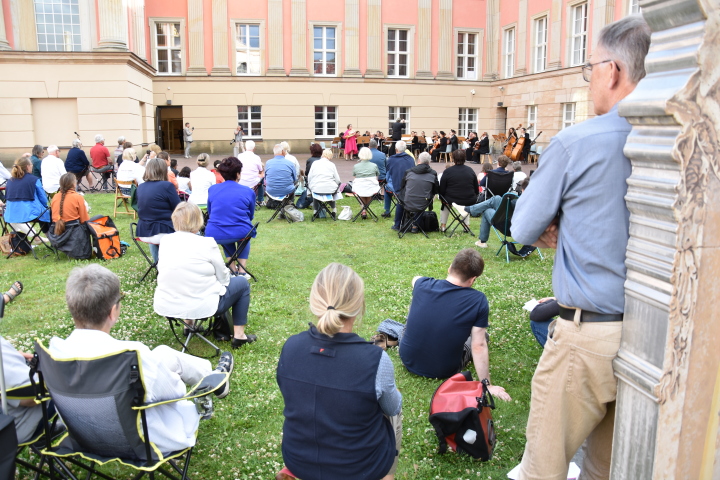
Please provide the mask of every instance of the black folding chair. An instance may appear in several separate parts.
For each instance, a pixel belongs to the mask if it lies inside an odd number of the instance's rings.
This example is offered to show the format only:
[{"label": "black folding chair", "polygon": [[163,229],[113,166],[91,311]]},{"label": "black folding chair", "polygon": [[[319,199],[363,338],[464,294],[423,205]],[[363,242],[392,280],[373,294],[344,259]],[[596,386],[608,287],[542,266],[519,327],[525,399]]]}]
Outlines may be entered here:
[{"label": "black folding chair", "polygon": [[512,187],[514,172],[506,171],[501,172],[493,171],[488,171],[487,176],[486,185],[484,190],[478,197],[477,203],[479,203],[499,194],[501,196],[510,191]]},{"label": "black folding chair", "polygon": [[373,211],[371,207],[372,202],[377,198],[381,189],[379,188],[377,189],[379,190],[369,197],[370,199],[366,204],[357,193],[354,195],[360,206],[360,209],[357,214],[353,217],[352,222],[355,222],[362,214],[363,210],[372,217],[376,223],[378,221],[378,217]]},{"label": "black folding chair", "polygon": [[[311,220],[312,223],[317,218],[321,218],[320,216],[323,212],[326,213],[326,217],[330,217],[333,221],[337,221],[337,215],[332,210],[330,203],[335,201],[334,197],[337,193],[337,191],[330,193],[318,193],[312,192],[313,206],[314,211]],[[317,202],[318,206],[317,210],[315,210],[315,202]]]},{"label": "black folding chair", "polygon": [[[387,183],[388,182],[384,181],[381,184],[382,190],[390,195],[391,201],[390,215],[392,216],[393,213],[397,205],[397,199],[395,193],[387,188]],[[384,202],[384,195],[378,199],[381,201]]]},{"label": "black folding chair", "polygon": [[463,220],[453,206],[451,202],[447,201],[442,195],[438,195],[442,205],[442,208],[447,209],[451,218],[450,223],[446,227],[445,232],[444,232],[446,236],[451,237],[453,236],[458,227],[462,227],[464,233],[467,233],[473,236],[475,235],[467,224]]},{"label": "black folding chair", "polygon": [[[21,231],[15,228],[12,223],[5,221],[4,229],[15,235],[18,240],[15,246],[11,246],[11,250],[7,257],[8,259],[22,248],[31,250],[34,259],[39,259],[37,255],[35,247],[40,245],[44,246],[52,252],[42,257],[45,258],[53,254],[59,259],[58,251],[50,244],[50,242],[42,237],[42,230],[40,218],[46,213],[50,211],[50,207],[47,207],[36,219],[26,222],[15,222],[24,226],[28,229],[27,233]],[[34,245],[36,238],[41,243],[38,245]]]},{"label": "black folding chair", "polygon": [[[253,233],[256,233],[260,222],[256,222],[246,236],[238,241],[238,246],[235,251],[232,255],[226,262],[226,267],[230,267],[234,263],[238,269],[242,268],[242,270],[257,282],[257,278],[244,266],[239,262],[238,256],[243,250],[253,237]],[[221,245],[225,245],[225,244],[218,242]]]},{"label": "black folding chair", "polygon": [[130,225],[131,236],[133,240],[138,249],[149,265],[148,269],[146,270],[144,274],[139,281],[139,283],[143,282],[150,272],[154,270],[157,276],[158,272],[157,267],[157,262],[145,251],[141,245],[141,243],[146,243],[139,239],[136,234],[137,224],[133,222]]},{"label": "black folding chair", "polygon": [[[215,356],[221,355],[221,349],[215,345],[212,341],[207,338],[216,330],[216,323],[223,321],[228,322],[226,313],[213,317],[206,317],[198,319],[188,319],[192,323],[186,323],[186,319],[180,319],[173,317],[165,317],[168,321],[174,336],[181,346],[181,353],[189,352],[189,344],[193,337],[197,337],[215,350]],[[181,329],[184,339],[178,334],[176,329]],[[196,356],[202,356],[198,355],[192,354]]]},{"label": "black folding chair", "polygon": [[[292,205],[292,200],[294,192],[291,193],[282,198],[276,198],[272,196],[266,192],[266,195],[271,199],[276,201],[277,203],[274,213],[271,216],[266,223],[269,223],[282,213],[285,206]],[[288,223],[292,223],[292,220],[286,215],[281,215],[281,218],[284,218]]]},{"label": "black folding chair", "polygon": [[496,255],[497,257],[504,248],[506,255],[506,264],[510,261],[509,253],[525,258],[536,250],[542,259],[543,257],[541,251],[536,247],[529,245],[525,245],[518,249],[518,243],[511,240],[511,231],[512,219],[518,195],[512,192],[504,194],[499,206],[492,218],[491,227],[502,244]]},{"label": "black folding chair", "polygon": [[433,202],[433,198],[427,199],[425,205],[419,210],[409,210],[403,200],[398,197],[396,199],[399,206],[403,208],[403,215],[397,237],[402,238],[413,226],[417,226],[419,232],[420,232],[427,238],[429,238],[427,234],[420,223],[417,221]]},{"label": "black folding chair", "polygon": [[93,178],[93,184],[86,189],[92,192],[115,191],[116,188],[114,178],[115,180],[115,175],[114,168],[106,172],[99,172],[91,166],[90,168],[90,172]]}]

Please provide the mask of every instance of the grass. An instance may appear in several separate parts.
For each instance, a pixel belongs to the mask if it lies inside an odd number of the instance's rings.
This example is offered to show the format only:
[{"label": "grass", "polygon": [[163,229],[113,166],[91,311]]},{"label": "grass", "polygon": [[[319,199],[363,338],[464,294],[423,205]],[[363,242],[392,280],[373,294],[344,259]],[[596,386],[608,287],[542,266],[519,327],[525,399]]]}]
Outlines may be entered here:
[{"label": "grass", "polygon": [[[324,219],[310,223],[308,210],[304,210],[307,221],[290,225],[280,219],[266,225],[271,212],[261,208],[255,215],[261,223],[247,264],[260,281],[253,283],[248,332],[259,335],[258,343],[234,351],[236,364],[232,379],[232,392],[226,399],[216,402],[215,418],[200,425],[199,438],[190,470],[194,479],[271,479],[283,464],[281,450],[283,401],[275,380],[275,370],[281,347],[288,337],[305,329],[313,318],[308,309],[308,296],[312,282],[319,270],[334,260],[351,266],[365,280],[367,313],[355,331],[368,339],[383,318],[404,319],[411,299],[410,281],[415,274],[443,278],[456,252],[476,241],[467,234],[446,238],[439,233],[430,233],[430,239],[410,234],[401,239],[390,228],[391,220],[347,222]],[[527,313],[520,308],[527,300],[551,295],[552,254],[548,252],[543,261],[535,253],[526,259],[514,258],[506,265],[504,255],[494,256],[500,244],[493,237],[484,253],[486,270],[475,286],[486,294],[490,303],[490,370],[493,383],[504,386],[513,398],[513,402],[498,401],[494,412],[498,441],[493,460],[484,463],[456,454],[437,455],[437,439],[427,419],[430,397],[441,381],[413,376],[403,368],[396,350],[388,351],[395,365],[396,382],[403,395],[403,442],[396,479],[456,479],[501,478],[522,459],[525,427],[529,410],[531,378],[542,350],[535,341],[529,329]],[[35,337],[46,343],[53,336],[67,337],[74,325],[64,302],[65,281],[71,269],[88,263],[69,259],[62,255],[58,261],[52,256],[39,260],[28,257],[1,260],[0,285],[4,289],[17,279],[23,281],[26,290],[7,308],[0,332],[20,349],[30,350]],[[153,312],[154,276],[140,285],[137,281],[148,266],[133,244],[122,258],[102,263],[120,276],[124,297],[120,321],[112,333],[116,338],[143,341],[151,347],[174,342],[166,320]],[[112,194],[86,195],[92,214],[112,212]],[[129,234],[130,216],[121,215],[115,220],[124,241],[132,244]],[[357,201],[347,197],[338,205],[349,205],[357,213]],[[477,232],[478,220],[473,218],[472,227]],[[116,474],[131,476],[110,466]],[[377,203],[376,213],[383,211]]]}]

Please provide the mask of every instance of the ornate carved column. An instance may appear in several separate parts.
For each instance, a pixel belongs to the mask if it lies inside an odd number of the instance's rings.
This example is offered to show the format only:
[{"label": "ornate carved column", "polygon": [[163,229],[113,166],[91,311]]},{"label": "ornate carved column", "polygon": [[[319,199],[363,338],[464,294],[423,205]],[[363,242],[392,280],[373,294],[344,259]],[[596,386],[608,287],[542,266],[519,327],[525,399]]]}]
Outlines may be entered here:
[{"label": "ornate carved column", "polygon": [[292,76],[309,76],[309,72],[307,66],[307,51],[308,47],[307,40],[307,17],[306,8],[307,10],[306,0],[291,0],[292,41],[292,64],[290,74]]},{"label": "ornate carved column", "polygon": [[440,0],[439,7],[439,31],[438,54],[438,67],[437,78],[442,79],[454,79],[455,75],[453,71],[453,61],[455,57],[453,46],[452,0]]},{"label": "ornate carved column", "polygon": [[360,13],[359,0],[345,0],[345,47],[344,51],[345,59],[345,64],[343,76],[352,77],[360,77],[361,73],[359,67],[359,18]]},{"label": "ornate carved column", "polygon": [[272,76],[286,76],[283,63],[283,0],[268,0],[268,68],[266,74]]},{"label": "ornate carved column", "polygon": [[382,13],[381,10],[381,0],[367,0],[367,64],[365,73],[365,77],[383,77],[384,73],[382,67],[383,54],[385,51],[383,43]]},{"label": "ornate carved column", "polygon": [[[486,31],[487,38],[486,61],[484,80],[496,80],[499,76],[499,71],[500,43],[499,39],[500,31],[500,0],[487,0]],[[556,0],[552,3],[558,3]]]},{"label": "ornate carved column", "polygon": [[127,51],[128,47],[127,35],[128,31],[127,24],[127,11],[124,0],[98,0],[99,34],[99,41],[97,50],[106,50]]},{"label": "ornate carved column", "polygon": [[624,150],[634,165],[626,197],[630,215],[630,239],[627,250],[626,306],[621,348],[614,363],[618,381],[618,390],[611,478],[720,478],[720,373],[718,303],[720,298],[717,280],[720,270],[720,143],[718,133],[720,118],[720,3],[716,0],[679,1],[660,0],[642,12],[654,32],[651,53],[646,60],[648,75],[618,108],[621,115],[626,116],[634,127]]},{"label": "ornate carved column", "polygon": [[145,60],[147,60],[145,34],[145,15],[144,11],[145,7],[145,0],[131,0],[130,4],[132,24],[132,43],[133,47],[132,51],[139,57]]},{"label": "ornate carved column", "polygon": [[431,70],[432,44],[432,0],[418,0],[418,26],[417,30],[418,44],[415,50],[417,61],[417,67],[416,78],[433,78],[433,74]]},{"label": "ornate carved column", "polygon": [[527,20],[528,0],[519,0],[519,13],[517,27],[517,37],[516,52],[514,76],[518,76],[527,74],[527,70],[526,47],[528,35],[527,32]]},{"label": "ornate carved column", "polygon": [[4,18],[4,14],[1,2],[0,4],[0,50],[9,50],[10,48],[9,41],[8,43],[6,32]]},{"label": "ornate carved column", "polygon": [[211,71],[211,75],[216,76],[230,76],[231,72],[229,65],[229,56],[228,33],[229,26],[228,17],[228,0],[212,0],[212,22],[213,44],[213,67]]},{"label": "ornate carved column", "polygon": [[563,2],[554,0],[551,9],[548,21],[550,30],[549,35],[549,48],[547,66],[547,70],[555,70],[562,67],[561,48],[562,14]]},{"label": "ornate carved column", "polygon": [[191,76],[207,76],[207,71],[204,62],[204,46],[203,11],[203,0],[188,0],[188,41],[189,63],[187,70],[186,75]]}]

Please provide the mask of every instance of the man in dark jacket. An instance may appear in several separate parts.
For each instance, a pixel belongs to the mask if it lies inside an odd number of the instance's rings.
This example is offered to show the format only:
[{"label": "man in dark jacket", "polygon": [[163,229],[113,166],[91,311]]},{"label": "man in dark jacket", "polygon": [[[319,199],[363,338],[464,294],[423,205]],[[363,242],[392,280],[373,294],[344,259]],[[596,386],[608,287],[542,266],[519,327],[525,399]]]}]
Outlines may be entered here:
[{"label": "man in dark jacket", "polygon": [[[386,179],[388,182],[386,189],[398,195],[400,191],[406,171],[414,167],[415,163],[412,157],[406,153],[406,144],[403,140],[396,142],[396,154],[389,157],[387,161]],[[399,230],[403,212],[402,206],[398,205],[396,209],[394,225],[390,228],[394,230]]]},{"label": "man in dark jacket", "polygon": [[[439,190],[439,184],[437,174],[429,165],[431,158],[430,153],[424,152],[418,156],[417,165],[407,170],[402,180],[401,187],[398,194],[402,198],[406,208],[411,212],[422,212],[428,203]],[[414,234],[417,230],[417,228],[414,224],[412,230]],[[432,203],[430,203],[428,209],[432,211]],[[416,214],[416,219],[420,217]]]},{"label": "man in dark jacket", "polygon": [[[395,123],[392,124],[390,132],[392,141],[396,142],[402,139],[402,134],[405,128],[405,120],[399,117],[398,116]],[[393,146],[391,145],[390,151],[393,151]]]}]

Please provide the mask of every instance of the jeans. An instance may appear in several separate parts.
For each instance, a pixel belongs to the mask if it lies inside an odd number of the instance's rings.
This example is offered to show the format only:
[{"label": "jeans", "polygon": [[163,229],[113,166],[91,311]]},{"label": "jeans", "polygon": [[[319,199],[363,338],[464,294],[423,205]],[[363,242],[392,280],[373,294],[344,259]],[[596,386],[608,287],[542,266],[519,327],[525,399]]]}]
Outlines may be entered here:
[{"label": "jeans", "polygon": [[395,213],[394,224],[395,227],[400,228],[404,212],[404,210],[402,206],[398,203],[396,207]]},{"label": "jeans", "polygon": [[[234,239],[216,239],[219,245],[221,245],[224,251],[226,258],[230,258],[236,251],[242,238],[236,238]],[[245,260],[249,258],[250,246],[251,242],[248,242],[243,249],[239,254],[237,258]]]},{"label": "jeans", "polygon": [[256,198],[259,199],[259,203],[260,202],[264,201],[265,191],[264,184],[263,186],[262,180],[258,185],[256,193]]},{"label": "jeans", "polygon": [[548,333],[548,329],[551,322],[550,321],[540,322],[530,321],[530,327],[532,332],[541,347],[544,347],[547,340]]},{"label": "jeans", "polygon": [[159,262],[158,261],[159,255],[159,245],[150,243],[148,244],[149,246],[150,252],[155,263]]},{"label": "jeans", "polygon": [[250,286],[248,282],[244,277],[238,276],[234,276],[230,278],[230,282],[226,289],[225,295],[220,296],[217,310],[215,315],[219,315],[225,313],[232,307],[232,318],[234,326],[241,326],[247,324],[247,317],[250,301]]},{"label": "jeans", "polygon": [[386,190],[384,194],[384,212],[388,214],[390,213],[390,210],[392,206],[392,194],[390,193]]},{"label": "jeans", "polygon": [[495,196],[483,202],[470,206],[465,207],[465,210],[473,217],[482,216],[481,225],[479,236],[479,240],[484,243],[488,242],[492,219],[502,200],[502,196]]}]

